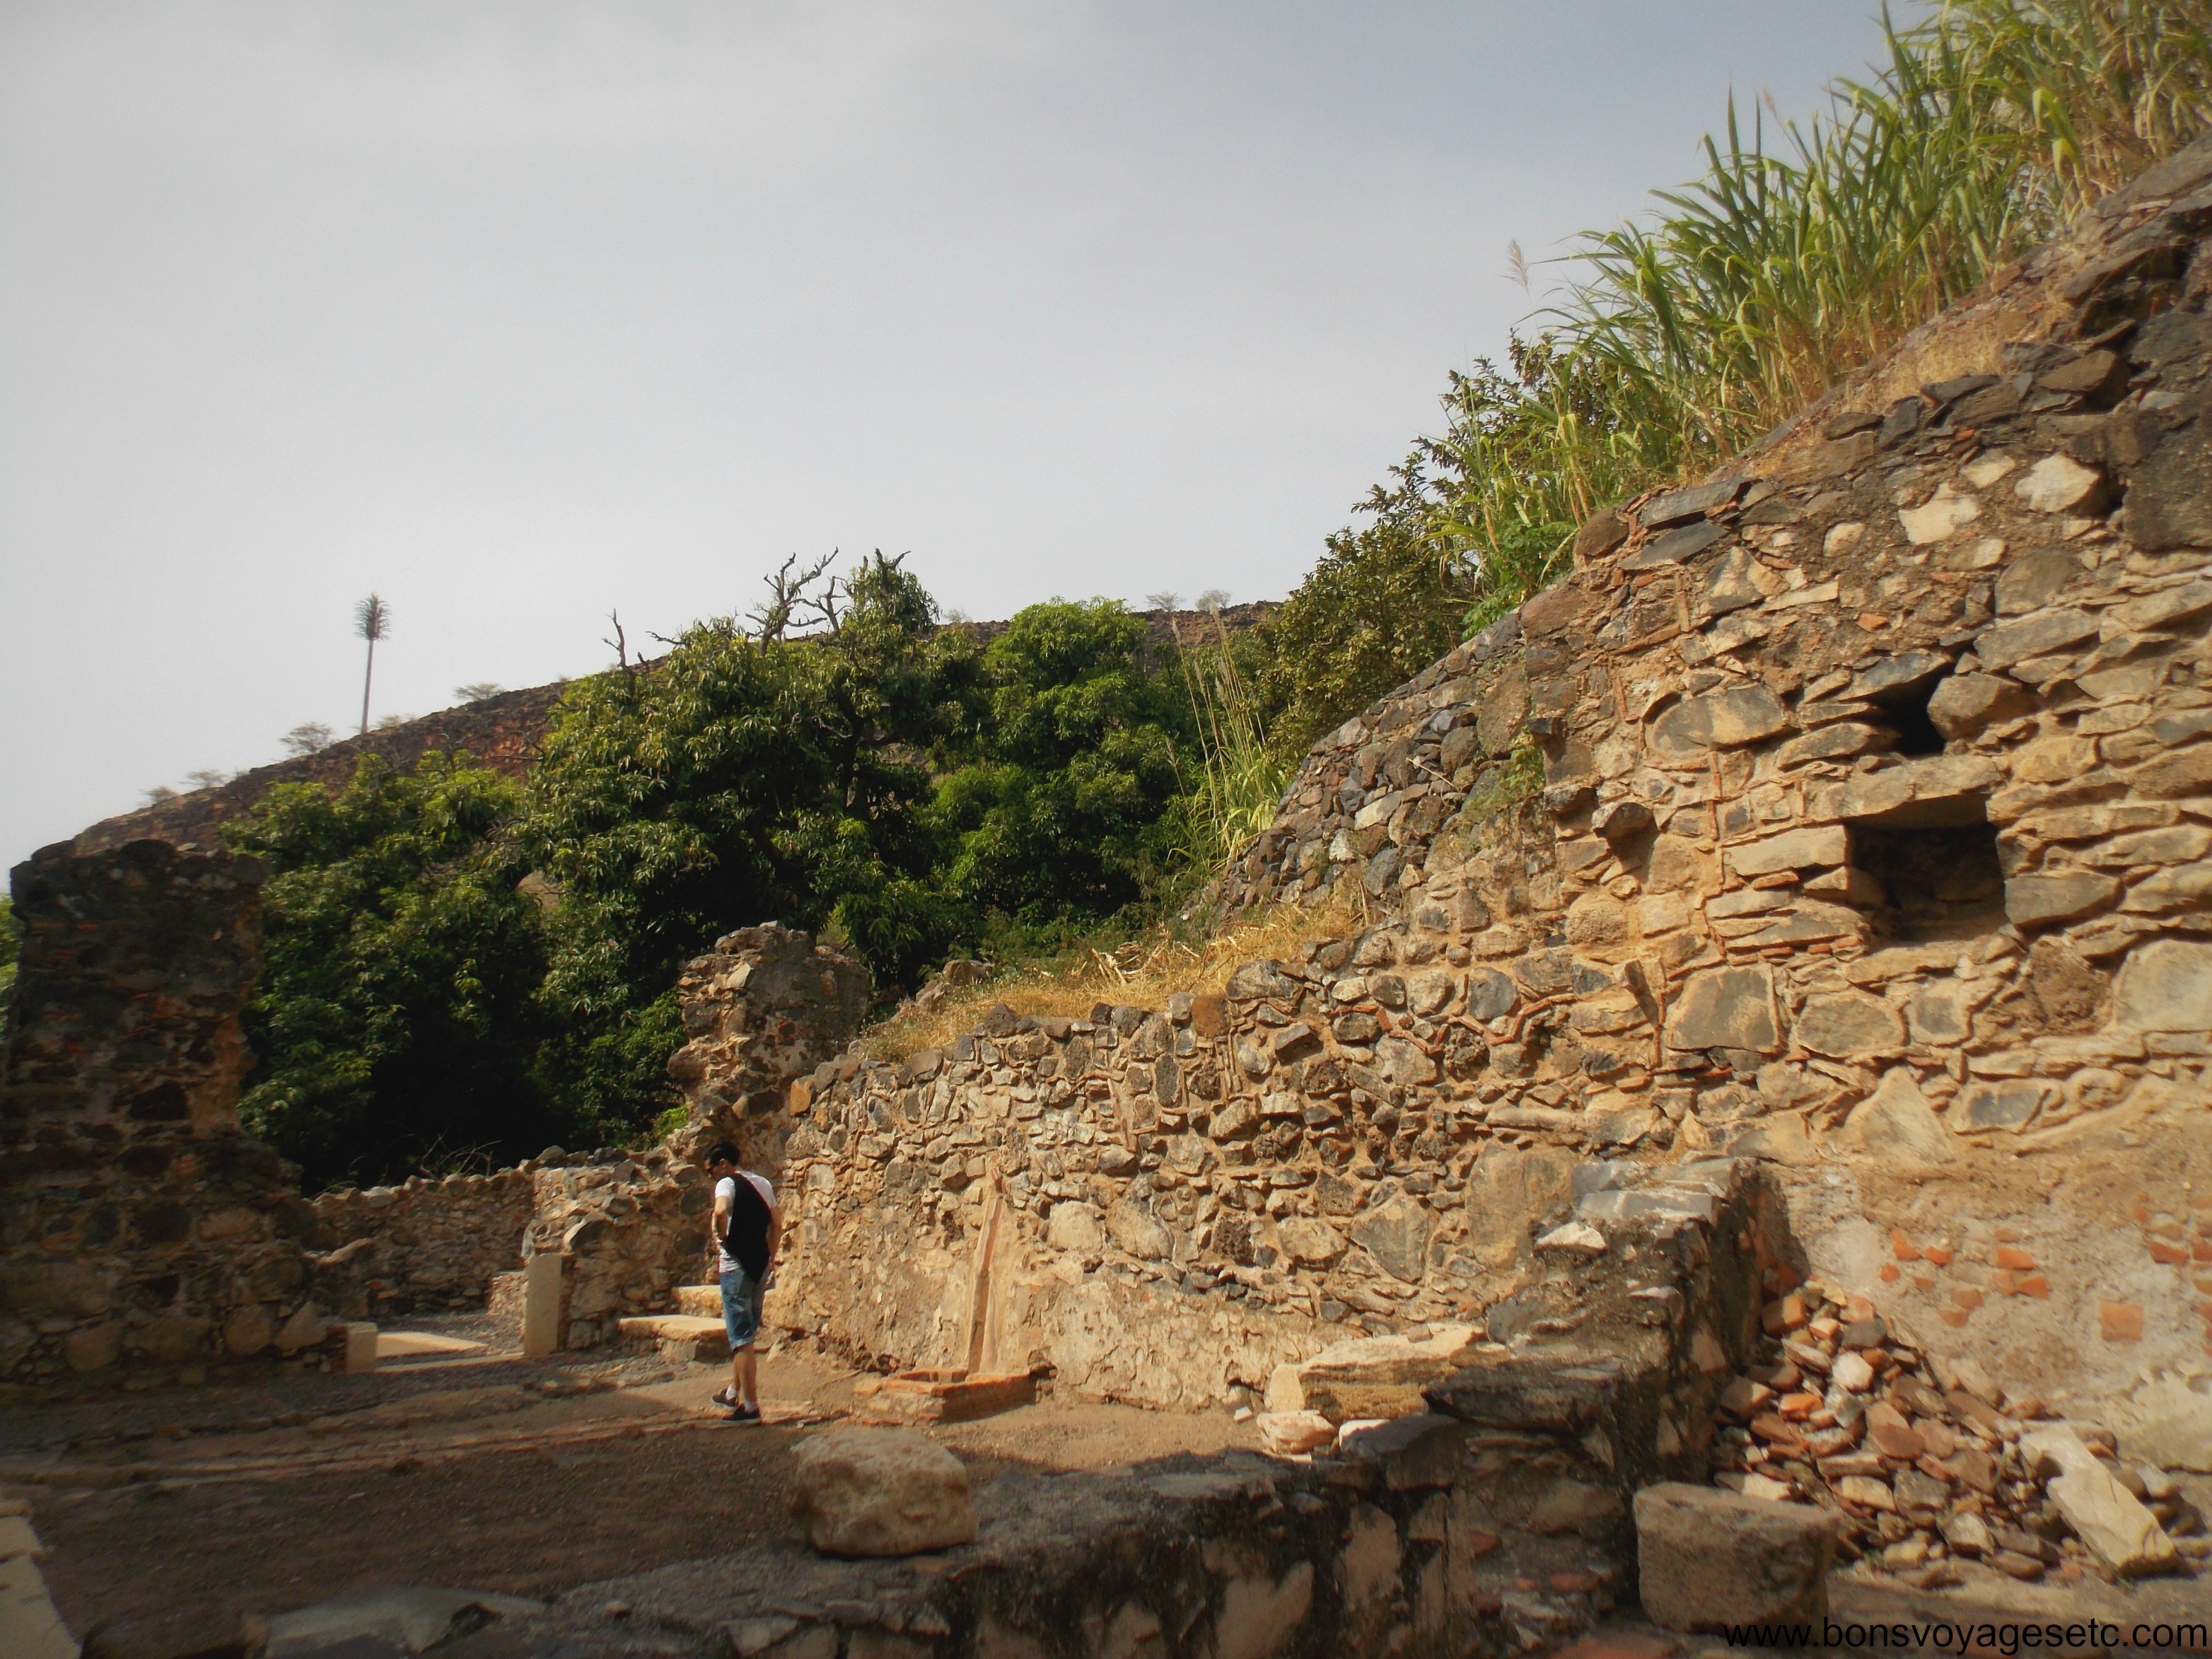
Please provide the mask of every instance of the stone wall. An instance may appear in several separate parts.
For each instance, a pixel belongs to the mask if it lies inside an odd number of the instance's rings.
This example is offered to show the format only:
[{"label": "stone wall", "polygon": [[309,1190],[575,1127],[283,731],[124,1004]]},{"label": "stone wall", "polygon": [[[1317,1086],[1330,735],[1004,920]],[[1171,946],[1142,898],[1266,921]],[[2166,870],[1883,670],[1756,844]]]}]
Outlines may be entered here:
[{"label": "stone wall", "polygon": [[1948,1344],[2046,1389],[2117,1389],[2157,1366],[2203,1369],[2209,1310],[2205,1058],[2212,1020],[2212,678],[2205,638],[2212,617],[2211,392],[2212,148],[2200,143],[1711,482],[1597,515],[1578,536],[1575,574],[1317,745],[1226,896],[1310,900],[1349,884],[1419,925],[1462,926],[1522,1023],[1489,1033],[1488,1115],[1595,1147],[1665,1139],[1757,1152],[1804,1170],[1796,1200],[1828,1272]]},{"label": "stone wall", "polygon": [[374,1320],[422,1310],[483,1308],[495,1276],[520,1266],[524,1235],[536,1214],[536,1182],[530,1170],[519,1168],[483,1176],[453,1175],[434,1181],[416,1176],[398,1185],[322,1193],[312,1200],[323,1283],[344,1286],[328,1296],[328,1306],[349,1317]]},{"label": "stone wall", "polygon": [[2205,1372],[2212,1291],[2212,425],[2211,142],[2166,164],[1712,481],[1601,513],[1578,535],[1575,573],[1319,744],[1222,896],[1238,905],[1358,891],[1385,924],[1238,971],[1223,994],[1036,1022],[1001,1012],[952,1049],[891,1066],[844,1058],[799,1094],[787,1152],[801,1249],[769,1315],[880,1363],[1049,1364],[1080,1389],[1158,1405],[1234,1397],[1349,1321],[1386,1328],[1497,1309],[1527,1282],[1531,1229],[1558,1209],[1578,1159],[1752,1155],[1782,1170],[1809,1264],[1923,1341],[2057,1400],[2121,1393],[2161,1372]]},{"label": "stone wall", "polygon": [[620,1317],[669,1310],[676,1285],[713,1282],[716,1264],[707,1250],[712,1188],[702,1170],[659,1148],[641,1154],[568,1155],[531,1163],[533,1214],[522,1243],[525,1256],[557,1250],[564,1259],[561,1346],[575,1350],[613,1342]]},{"label": "stone wall", "polygon": [[787,1540],[568,1592],[546,1612],[501,1625],[502,1651],[530,1644],[584,1656],[634,1651],[641,1629],[670,1654],[968,1656],[1183,1653],[1462,1655],[1547,1652],[1635,1595],[1634,1492],[1655,1480],[1703,1477],[1714,1399],[1757,1333],[1763,1272],[1786,1268],[1765,1247],[1780,1235],[1775,1195],[1753,1165],[1714,1161],[1647,1183],[1597,1170],[1569,1237],[1547,1243],[1524,1309],[1531,1317],[1508,1341],[1472,1340],[1407,1392],[1412,1408],[1389,1423],[1348,1426],[1308,1458],[1274,1459],[1240,1451],[1087,1473],[1001,1474],[975,1492],[976,1540],[910,1560],[837,1560]]},{"label": "stone wall", "polygon": [[678,984],[688,1042],[668,1061],[667,1073],[686,1097],[690,1121],[671,1144],[694,1158],[714,1140],[726,1138],[738,1146],[747,1167],[769,1173],[780,1169],[789,1126],[784,1113],[789,1085],[834,1057],[858,1029],[869,1004],[870,978],[864,965],[844,953],[816,943],[809,934],[772,923],[738,930],[717,940],[714,952],[687,963]]},{"label": "stone wall", "polygon": [[249,859],[189,854],[143,841],[83,858],[49,848],[12,872],[11,894],[25,938],[0,1089],[0,1388],[43,1389],[191,1378],[273,1352],[295,1352],[322,1339],[321,1323],[307,1306],[301,1238],[313,1219],[295,1194],[296,1175],[271,1149],[239,1133],[234,1113],[240,1079],[249,1061],[238,1021],[258,974],[259,865]]}]

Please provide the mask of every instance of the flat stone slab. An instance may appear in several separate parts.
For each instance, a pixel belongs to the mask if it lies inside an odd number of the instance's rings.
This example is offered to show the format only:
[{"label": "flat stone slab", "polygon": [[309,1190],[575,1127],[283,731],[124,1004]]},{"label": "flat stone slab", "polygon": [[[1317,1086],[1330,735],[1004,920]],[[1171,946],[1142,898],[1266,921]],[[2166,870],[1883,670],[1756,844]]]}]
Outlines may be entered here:
[{"label": "flat stone slab", "polygon": [[617,1334],[625,1344],[640,1346],[652,1343],[664,1358],[684,1363],[716,1363],[729,1357],[726,1324],[721,1318],[686,1314],[661,1314],[622,1317],[617,1321]]},{"label": "flat stone slab", "polygon": [[870,1402],[867,1410],[908,1422],[952,1423],[974,1420],[1034,1403],[1036,1397],[1035,1378],[1028,1373],[970,1374],[962,1370],[914,1370],[882,1379],[865,1379],[854,1388],[855,1395]]},{"label": "flat stone slab", "polygon": [[484,1353],[488,1346],[483,1343],[428,1333],[404,1331],[379,1331],[375,1337],[375,1350],[378,1359],[425,1357],[456,1357]]}]

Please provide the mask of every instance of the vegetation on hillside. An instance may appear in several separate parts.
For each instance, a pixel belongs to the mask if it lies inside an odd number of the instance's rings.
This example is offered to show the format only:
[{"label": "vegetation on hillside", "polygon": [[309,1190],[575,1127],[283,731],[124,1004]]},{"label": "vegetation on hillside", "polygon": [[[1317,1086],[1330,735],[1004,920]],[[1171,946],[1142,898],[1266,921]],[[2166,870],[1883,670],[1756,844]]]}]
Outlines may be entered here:
[{"label": "vegetation on hillside", "polygon": [[1366,525],[1339,534],[1260,645],[1259,676],[1279,739],[1301,744],[1435,659],[1435,619],[1457,595],[1470,633],[1563,573],[1574,526],[1597,507],[1707,468],[1757,438],[2110,190],[2212,125],[2212,15],[2203,0],[1948,0],[1913,28],[1885,27],[1887,61],[1865,78],[1836,81],[1826,114],[1802,125],[1729,106],[1721,134],[1705,139],[1705,171],[1686,186],[1657,193],[1654,216],[1584,236],[1565,257],[1565,293],[1505,355],[1448,378],[1441,434],[1422,439],[1365,504]]},{"label": "vegetation on hillside", "polygon": [[459,758],[433,753],[407,775],[366,755],[349,784],[334,796],[313,783],[277,785],[231,833],[234,843],[267,860],[272,872],[264,890],[264,963],[258,994],[247,1011],[246,1031],[260,1062],[240,1103],[241,1121],[301,1162],[316,1185],[366,1166],[379,1172],[451,1168],[511,1150],[540,1129],[545,1113],[534,1069],[544,1023],[537,1000],[548,956],[538,906],[517,884],[528,871],[509,834],[522,799],[519,785]]},{"label": "vegetation on hillside", "polygon": [[[753,617],[701,623],[647,671],[625,665],[571,687],[529,784],[512,786],[443,756],[403,778],[369,761],[336,800],[309,787],[276,790],[234,835],[272,860],[270,964],[251,1029],[262,1062],[246,1115],[320,1181],[386,1177],[486,1147],[499,1156],[639,1133],[668,1102],[664,1061],[682,1039],[673,989],[680,963],[730,927],[779,919],[848,943],[892,991],[956,951],[1031,962],[1006,984],[1039,1009],[1217,969],[1221,952],[1174,939],[1170,917],[1267,823],[1306,746],[1559,574],[1577,524],[1596,507],[1703,469],[1768,428],[2116,184],[2203,130],[2212,106],[2205,0],[1952,0],[1917,27],[1887,30],[1887,61],[1865,80],[1837,82],[1827,112],[1802,126],[1730,110],[1698,180],[1661,196],[1653,218],[1586,236],[1569,255],[1564,297],[1503,356],[1448,377],[1441,433],[1417,441],[1271,622],[1245,635],[1204,629],[1153,661],[1142,622],[1109,601],[1033,605],[989,641],[940,620],[919,579],[880,556],[825,588],[787,567]],[[1528,781],[1511,767],[1486,787],[1502,800]]]},{"label": "vegetation on hillside", "polygon": [[21,943],[21,927],[14,916],[11,902],[6,896],[0,895],[0,1030],[4,1030],[7,1011],[12,1003]]}]

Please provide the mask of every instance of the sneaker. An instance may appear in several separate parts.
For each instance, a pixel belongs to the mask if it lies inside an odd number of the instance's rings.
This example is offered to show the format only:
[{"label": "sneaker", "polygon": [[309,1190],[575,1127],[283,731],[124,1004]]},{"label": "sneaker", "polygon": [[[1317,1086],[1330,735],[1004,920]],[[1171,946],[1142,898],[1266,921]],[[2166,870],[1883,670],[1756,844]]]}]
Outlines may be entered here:
[{"label": "sneaker", "polygon": [[758,1424],[763,1420],[761,1411],[757,1405],[739,1404],[730,1412],[726,1420],[737,1424]]},{"label": "sneaker", "polygon": [[739,1403],[738,1396],[733,1388],[726,1386],[714,1397],[714,1403],[725,1407],[734,1407]]}]

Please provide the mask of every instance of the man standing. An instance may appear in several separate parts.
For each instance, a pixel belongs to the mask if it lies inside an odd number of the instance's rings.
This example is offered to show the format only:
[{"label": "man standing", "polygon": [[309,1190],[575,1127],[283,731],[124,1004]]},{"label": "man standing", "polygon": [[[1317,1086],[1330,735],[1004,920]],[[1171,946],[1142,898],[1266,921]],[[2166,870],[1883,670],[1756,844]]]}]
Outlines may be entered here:
[{"label": "man standing", "polygon": [[738,1169],[738,1149],[726,1140],[713,1146],[707,1156],[707,1168],[715,1182],[711,1234],[718,1254],[720,1296],[732,1361],[732,1385],[719,1399],[732,1407],[729,1420],[739,1423],[759,1423],[756,1342],[765,1288],[781,1239],[781,1225],[771,1183],[763,1176]]}]

